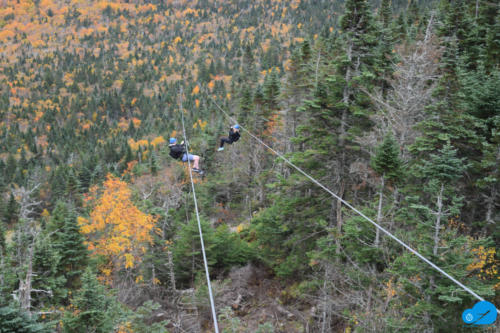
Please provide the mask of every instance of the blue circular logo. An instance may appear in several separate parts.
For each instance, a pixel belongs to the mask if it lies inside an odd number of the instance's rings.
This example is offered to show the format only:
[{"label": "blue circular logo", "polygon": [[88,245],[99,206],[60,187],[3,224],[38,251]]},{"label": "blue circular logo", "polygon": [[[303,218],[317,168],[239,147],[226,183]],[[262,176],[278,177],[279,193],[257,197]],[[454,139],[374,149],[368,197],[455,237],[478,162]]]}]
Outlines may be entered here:
[{"label": "blue circular logo", "polygon": [[472,323],[474,321],[474,317],[472,309],[468,309],[463,312],[462,317],[463,321],[468,324]]}]

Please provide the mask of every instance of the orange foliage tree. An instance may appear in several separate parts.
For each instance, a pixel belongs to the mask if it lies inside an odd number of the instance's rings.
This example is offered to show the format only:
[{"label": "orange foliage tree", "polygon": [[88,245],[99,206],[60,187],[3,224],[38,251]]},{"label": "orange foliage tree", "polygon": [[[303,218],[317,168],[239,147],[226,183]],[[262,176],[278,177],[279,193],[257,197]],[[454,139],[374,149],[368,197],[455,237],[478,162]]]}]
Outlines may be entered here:
[{"label": "orange foliage tree", "polygon": [[81,232],[88,237],[87,246],[96,255],[103,255],[107,261],[104,265],[100,267],[105,276],[109,277],[113,271],[132,268],[139,263],[146,250],[146,246],[153,241],[152,232],[156,222],[156,218],[140,211],[131,200],[132,193],[126,183],[109,174],[101,189],[92,188],[86,201],[92,208],[89,218],[78,217]]}]

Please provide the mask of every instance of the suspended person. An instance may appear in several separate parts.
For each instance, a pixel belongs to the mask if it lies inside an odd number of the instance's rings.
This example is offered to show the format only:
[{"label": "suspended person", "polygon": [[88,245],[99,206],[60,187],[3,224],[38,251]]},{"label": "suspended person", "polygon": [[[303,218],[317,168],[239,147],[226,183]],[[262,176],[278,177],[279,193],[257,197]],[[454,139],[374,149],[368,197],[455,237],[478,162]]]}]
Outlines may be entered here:
[{"label": "suspended person", "polygon": [[220,147],[219,145],[218,151],[223,151],[225,147],[223,147],[225,143],[230,144],[239,140],[240,136],[240,125],[236,124],[230,128],[228,137],[222,137],[220,143]]},{"label": "suspended person", "polygon": [[189,161],[193,162],[193,166],[192,170],[203,175],[203,171],[199,169],[199,161],[200,157],[197,155],[193,155],[186,152],[185,146],[183,141],[179,144],[177,144],[177,138],[170,138],[169,143],[169,148],[170,150],[169,155],[175,159],[181,160],[186,163],[189,157]]}]

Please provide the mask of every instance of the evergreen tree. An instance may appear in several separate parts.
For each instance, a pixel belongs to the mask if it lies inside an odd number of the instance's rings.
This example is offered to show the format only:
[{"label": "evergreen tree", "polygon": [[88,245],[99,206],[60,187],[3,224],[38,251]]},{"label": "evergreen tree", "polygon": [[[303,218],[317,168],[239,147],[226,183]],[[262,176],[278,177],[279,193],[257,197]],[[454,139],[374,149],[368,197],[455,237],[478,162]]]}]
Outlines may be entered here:
[{"label": "evergreen tree", "polygon": [[159,166],[158,165],[158,159],[156,151],[151,147],[150,148],[150,170],[152,174],[152,175],[156,176],[157,175]]},{"label": "evergreen tree", "polygon": [[6,162],[5,173],[5,179],[7,183],[13,182],[17,167],[17,163],[13,155],[14,154],[9,154]]},{"label": "evergreen tree", "polygon": [[154,323],[150,323],[154,317],[156,311],[160,309],[160,305],[151,301],[147,301],[133,312],[127,319],[131,324],[131,328],[134,333],[168,333],[167,329],[165,328],[169,321],[165,321],[157,322],[155,319]]},{"label": "evergreen tree", "polygon": [[113,310],[114,304],[114,300],[108,296],[106,290],[98,281],[95,275],[88,267],[82,275],[82,288],[76,292],[71,301],[72,308],[79,310],[76,312],[66,312],[63,319],[63,327],[65,332],[83,333],[87,332],[106,333],[112,330],[115,324],[115,315]]},{"label": "evergreen tree", "polygon": [[75,174],[74,169],[70,169],[68,175],[68,177],[66,185],[66,192],[68,195],[68,199],[73,200],[77,200],[80,193],[80,184],[78,179],[76,175]]},{"label": "evergreen tree", "polygon": [[[428,179],[425,189],[428,194],[436,199],[435,207],[435,211],[431,213],[436,216],[434,227],[434,244],[432,252],[434,256],[438,255],[440,239],[440,235],[442,220],[452,214],[458,214],[462,198],[456,195],[456,188],[452,187],[456,181],[462,174],[467,166],[464,162],[464,159],[456,156],[457,151],[448,143],[439,150],[437,154],[431,154],[430,159],[425,161],[420,168],[422,176]],[[429,212],[429,208],[425,206],[414,206],[417,208],[421,208]],[[446,207],[448,196],[449,208]]]},{"label": "evergreen tree", "polygon": [[401,174],[401,170],[402,162],[399,157],[399,147],[391,132],[385,136],[385,137],[383,142],[378,149],[376,154],[372,160],[372,165],[375,171],[384,178],[394,182],[400,178]]},{"label": "evergreen tree", "polygon": [[251,88],[248,86],[246,84],[243,88],[241,95],[240,102],[240,106],[239,121],[243,124],[248,124],[252,114],[251,113],[253,107],[252,104],[252,99]]},{"label": "evergreen tree", "polygon": [[3,333],[19,332],[20,333],[48,333],[53,331],[47,326],[41,323],[37,322],[35,318],[29,314],[24,312],[14,303],[9,303],[11,304],[0,305],[0,332]]},{"label": "evergreen tree", "polygon": [[14,224],[18,219],[18,204],[13,194],[11,192],[7,206],[5,211],[4,220],[7,224]]},{"label": "evergreen tree", "polygon": [[392,21],[393,12],[392,7],[392,1],[390,0],[382,0],[379,11],[379,20],[381,21],[384,28],[388,28],[390,25]]},{"label": "evergreen tree", "polygon": [[245,84],[251,88],[256,83],[257,79],[257,72],[255,62],[251,45],[248,42],[244,44],[243,50],[242,71]]},{"label": "evergreen tree", "polygon": [[408,9],[407,7],[408,17],[407,15],[408,20],[408,24],[411,26],[417,24],[420,19],[420,15],[418,7],[418,2],[415,0],[410,0],[408,3]]},{"label": "evergreen tree", "polygon": [[345,4],[345,12],[340,21],[340,25],[345,34],[346,42],[345,49],[350,68],[354,70],[354,76],[358,71],[363,70],[363,67],[371,65],[373,61],[372,48],[377,45],[377,33],[369,5],[366,0],[347,0]]},{"label": "evergreen tree", "polygon": [[487,49],[486,51],[487,61],[491,67],[498,66],[500,62],[500,11],[499,9],[495,18],[494,23],[488,31],[487,33],[486,40]]},{"label": "evergreen tree", "polygon": [[[285,119],[286,123],[287,137],[291,138],[297,136],[297,129],[300,124],[299,120],[301,113],[299,110],[303,99],[310,93],[313,88],[313,82],[310,76],[310,69],[308,60],[310,60],[310,56],[304,55],[304,52],[310,52],[311,50],[304,47],[297,47],[292,50],[292,53],[290,59],[290,64],[287,73],[283,91],[283,97],[284,101],[287,105],[286,109],[288,110]],[[290,141],[290,146],[286,151],[293,151],[293,145]]]},{"label": "evergreen tree", "polygon": [[392,75],[393,69],[393,63],[395,62],[394,49],[394,39],[392,29],[392,9],[391,0],[384,0],[381,5],[380,12],[378,18],[381,26],[380,31],[379,42],[376,53],[377,53],[377,59],[375,67],[380,83],[377,85],[381,86],[383,96],[389,87],[388,81]]},{"label": "evergreen tree", "polygon": [[[201,248],[198,228],[196,220],[192,219],[189,223],[182,226],[178,234],[178,240],[175,242],[173,252],[174,261],[176,268],[176,275],[178,279],[185,280],[193,280],[197,271],[203,268],[203,263],[201,253]],[[208,265],[212,267],[215,263],[215,258],[212,254],[214,245],[214,231],[205,220],[201,219],[201,224],[205,248],[207,255]]]},{"label": "evergreen tree", "polygon": [[271,112],[277,109],[278,105],[278,98],[280,94],[280,84],[278,76],[276,70],[272,70],[270,74],[266,76],[263,87],[264,102],[267,109]]},{"label": "evergreen tree", "polygon": [[36,243],[34,252],[33,265],[33,270],[34,274],[32,284],[33,288],[42,292],[36,293],[32,301],[32,307],[34,308],[47,309],[51,305],[61,304],[67,297],[67,291],[64,287],[66,281],[65,277],[58,274],[58,267],[60,263],[60,256],[55,246],[48,237],[41,237]]},{"label": "evergreen tree", "polygon": [[[401,177],[401,168],[402,162],[399,157],[399,148],[394,138],[390,132],[384,139],[372,161],[372,165],[374,169],[381,177],[381,183],[379,193],[379,199],[377,213],[377,222],[379,225],[382,221],[383,197],[385,182],[387,180],[395,182]],[[380,229],[376,228],[376,235],[374,243],[377,248],[379,246],[380,234]]]},{"label": "evergreen tree", "polygon": [[50,238],[50,242],[59,257],[56,267],[58,276],[64,276],[65,284],[66,288],[75,288],[79,286],[79,278],[86,266],[87,262],[87,250],[84,244],[84,239],[79,230],[75,212],[69,209],[67,204],[58,200],[47,225],[46,231]]},{"label": "evergreen tree", "polygon": [[70,211],[64,220],[64,224],[56,236],[58,241],[55,246],[61,258],[59,264],[59,271],[65,276],[66,282],[66,287],[74,289],[80,285],[80,276],[83,273],[88,261],[87,254],[87,249],[84,243],[84,238],[80,232],[77,222],[76,214],[74,211]]}]

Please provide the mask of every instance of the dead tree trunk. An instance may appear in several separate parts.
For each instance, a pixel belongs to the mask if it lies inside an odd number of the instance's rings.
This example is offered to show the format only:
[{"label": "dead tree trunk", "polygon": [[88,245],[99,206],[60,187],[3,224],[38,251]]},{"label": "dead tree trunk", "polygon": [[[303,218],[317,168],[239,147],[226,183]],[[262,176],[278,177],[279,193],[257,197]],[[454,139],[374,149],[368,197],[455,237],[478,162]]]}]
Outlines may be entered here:
[{"label": "dead tree trunk", "polygon": [[[497,198],[498,194],[498,188],[495,183],[491,187],[490,195],[486,197],[486,222],[489,224],[495,224],[495,222],[493,218],[493,214],[495,209],[498,204]],[[498,167],[500,164],[500,146],[497,150],[496,161],[497,170],[495,171],[498,171]]]},{"label": "dead tree trunk", "polygon": [[322,295],[321,310],[321,333],[331,332],[331,306],[330,295],[328,287],[328,282],[331,278],[331,264],[327,262],[325,268],[324,274],[324,278],[323,286],[321,290]]},{"label": "dead tree trunk", "polygon": [[[377,224],[381,225],[382,217],[382,207],[383,199],[384,181],[385,175],[382,175],[381,180],[381,185],[379,193],[379,198],[377,214]],[[380,229],[376,227],[376,235],[374,244],[377,248],[379,247],[380,237]]]},{"label": "dead tree trunk", "polygon": [[[337,230],[337,235],[335,239],[336,245],[336,254],[339,255],[340,253],[341,248],[340,237],[341,239],[343,221],[342,214],[342,202],[339,200],[337,200],[336,214]],[[344,182],[341,182],[340,190],[338,194],[341,199],[343,197],[344,189]],[[339,260],[339,256],[337,256],[337,260]]]},{"label": "dead tree trunk", "polygon": [[169,250],[167,254],[168,258],[168,263],[167,265],[169,270],[169,274],[171,285],[172,290],[175,291],[176,291],[175,277],[173,261],[172,256],[172,252]]},{"label": "dead tree trunk", "polygon": [[28,251],[28,255],[27,259],[28,263],[28,266],[25,279],[20,279],[19,292],[19,299],[21,308],[30,313],[31,305],[31,300],[33,268],[33,263],[34,249],[35,245],[34,240],[30,246],[29,245]]},{"label": "dead tree trunk", "polygon": [[437,206],[438,210],[436,213],[435,232],[434,236],[434,240],[433,255],[436,256],[438,251],[439,243],[440,240],[439,235],[442,213],[443,215],[442,209],[443,205],[442,204],[443,194],[444,188],[444,184],[441,184],[440,192],[439,193],[437,199]]}]

